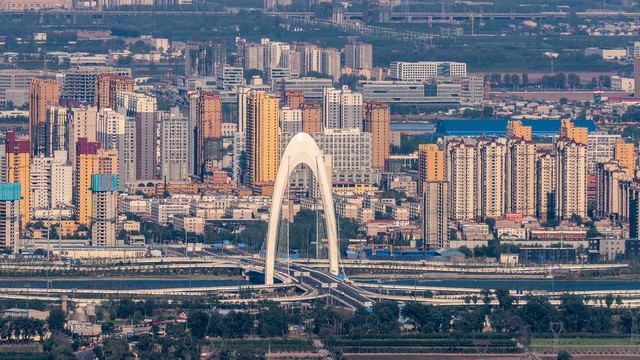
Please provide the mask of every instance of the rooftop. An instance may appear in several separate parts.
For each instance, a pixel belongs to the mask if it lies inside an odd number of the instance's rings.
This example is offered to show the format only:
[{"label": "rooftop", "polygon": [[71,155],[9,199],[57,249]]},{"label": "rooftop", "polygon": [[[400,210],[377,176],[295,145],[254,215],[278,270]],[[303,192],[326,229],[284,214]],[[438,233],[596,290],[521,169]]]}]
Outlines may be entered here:
[{"label": "rooftop", "polygon": [[[478,136],[482,135],[491,136],[506,136],[506,131],[508,119],[485,119],[463,120],[454,119],[456,120],[439,120],[437,124],[437,132],[449,136]],[[532,126],[532,136],[544,137],[558,134],[560,127],[560,119],[540,119],[538,120],[522,119],[523,126]],[[575,127],[586,127],[590,133],[596,130],[596,124],[591,120],[573,120]]]}]

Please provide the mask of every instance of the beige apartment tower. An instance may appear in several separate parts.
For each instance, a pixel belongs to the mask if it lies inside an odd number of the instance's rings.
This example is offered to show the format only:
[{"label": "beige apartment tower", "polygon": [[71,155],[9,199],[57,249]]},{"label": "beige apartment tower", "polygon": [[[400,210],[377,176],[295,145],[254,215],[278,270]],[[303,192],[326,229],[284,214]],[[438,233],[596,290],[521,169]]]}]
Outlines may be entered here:
[{"label": "beige apartment tower", "polygon": [[390,155],[390,108],[388,103],[369,101],[364,101],[364,119],[363,124],[364,132],[370,132],[372,135],[372,167],[383,172],[385,161]]},{"label": "beige apartment tower", "polygon": [[76,144],[80,138],[85,138],[90,142],[95,142],[97,139],[97,122],[98,112],[96,107],[92,106],[81,105],[80,107],[73,108],[68,112],[69,122],[68,124],[69,128],[69,152],[68,150],[69,163],[73,165],[76,161],[76,153],[75,148]]},{"label": "beige apartment tower", "polygon": [[535,184],[536,208],[536,212],[535,216],[542,221],[547,221],[556,216],[555,206],[556,200],[556,156],[550,151],[545,149],[537,151],[536,158]]},{"label": "beige apartment tower", "polygon": [[612,161],[597,163],[596,167],[596,215],[601,218],[608,218],[613,221],[619,221],[621,201],[620,200],[620,181],[632,180],[628,176],[625,168],[617,161],[611,160]]},{"label": "beige apartment tower", "polygon": [[524,216],[535,216],[536,212],[535,186],[536,162],[536,144],[528,140],[521,138],[510,138],[507,143],[507,152],[506,171],[507,179],[506,183],[507,207],[507,212],[521,214]]},{"label": "beige apartment tower", "polygon": [[499,141],[503,139],[481,139],[478,143],[478,147],[477,154],[478,158],[477,165],[477,203],[476,216],[480,218],[501,218],[505,213],[505,173],[506,145]]},{"label": "beige apartment tower", "polygon": [[449,247],[448,220],[449,207],[448,190],[449,185],[447,181],[429,181],[424,182],[423,203],[423,236],[426,245],[430,248],[439,249]]},{"label": "beige apartment tower", "polygon": [[587,181],[587,145],[565,138],[561,138],[556,143],[557,160],[556,165],[557,182],[556,187],[556,206],[558,217],[562,219],[568,219],[574,214],[578,215],[584,218],[587,216],[587,193],[586,189]]},{"label": "beige apartment tower", "polygon": [[475,145],[465,143],[464,140],[454,140],[447,143],[446,152],[447,158],[446,162],[447,170],[447,179],[449,182],[449,192],[450,218],[454,220],[467,220],[475,218],[476,188],[475,178],[476,166],[476,149]]}]

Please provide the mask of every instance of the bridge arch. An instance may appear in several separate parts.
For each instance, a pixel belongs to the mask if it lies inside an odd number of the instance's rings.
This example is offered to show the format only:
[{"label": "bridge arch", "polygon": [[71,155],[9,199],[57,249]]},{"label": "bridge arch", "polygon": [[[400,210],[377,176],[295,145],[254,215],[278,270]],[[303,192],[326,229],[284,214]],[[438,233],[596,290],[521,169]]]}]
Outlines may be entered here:
[{"label": "bridge arch", "polygon": [[329,272],[337,276],[339,271],[338,266],[339,246],[337,236],[337,229],[331,187],[331,179],[327,173],[322,154],[315,141],[309,134],[301,132],[294,136],[287,146],[281,159],[274,186],[267,233],[265,264],[265,285],[274,285],[274,273],[278,224],[285,190],[291,174],[297,165],[304,164],[310,167],[319,185],[325,216],[325,223],[327,230],[329,250],[328,254],[329,260]]}]

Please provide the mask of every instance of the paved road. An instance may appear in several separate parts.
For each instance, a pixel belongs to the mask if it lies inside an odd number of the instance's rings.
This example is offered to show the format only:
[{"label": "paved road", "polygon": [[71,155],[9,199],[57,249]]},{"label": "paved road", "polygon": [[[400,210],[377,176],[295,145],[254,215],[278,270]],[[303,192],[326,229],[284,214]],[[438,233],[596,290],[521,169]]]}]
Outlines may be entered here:
[{"label": "paved road", "polygon": [[326,293],[337,300],[354,309],[364,306],[371,306],[374,301],[370,298],[366,296],[368,292],[349,282],[338,278],[331,274],[315,269],[296,264],[291,266],[293,270],[300,272],[301,276],[299,278],[301,281],[311,286],[321,293]]}]

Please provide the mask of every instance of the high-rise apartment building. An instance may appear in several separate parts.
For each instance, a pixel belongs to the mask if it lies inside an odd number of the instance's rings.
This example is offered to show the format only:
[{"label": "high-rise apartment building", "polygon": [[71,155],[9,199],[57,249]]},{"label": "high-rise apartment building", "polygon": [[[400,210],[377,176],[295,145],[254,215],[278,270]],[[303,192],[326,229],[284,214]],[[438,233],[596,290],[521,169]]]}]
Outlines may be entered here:
[{"label": "high-rise apartment building", "polygon": [[300,109],[305,100],[305,98],[304,93],[300,91],[288,90],[284,92],[284,105],[292,109]]},{"label": "high-rise apartment building", "polygon": [[330,76],[334,82],[338,81],[341,75],[341,62],[340,51],[337,49],[330,48],[326,49],[323,49],[321,55],[322,62],[321,65],[321,73],[325,75]]},{"label": "high-rise apartment building", "polygon": [[556,143],[557,162],[556,175],[557,173],[556,200],[556,206],[557,214],[560,219],[568,219],[575,214],[583,217],[587,217],[587,201],[586,197],[587,193],[587,149],[586,145],[570,139],[562,137]]},{"label": "high-rise apartment building", "polygon": [[76,144],[76,157],[74,177],[74,196],[76,208],[77,219],[79,223],[89,227],[92,214],[91,183],[91,175],[96,172],[98,157],[98,153],[100,149],[100,142],[92,142],[85,138],[79,138]]},{"label": "high-rise apartment building", "polygon": [[122,92],[116,94],[116,111],[127,116],[135,119],[136,125],[136,175],[138,180],[145,179],[156,179],[156,162],[157,158],[156,147],[157,143],[156,126],[156,98],[137,93],[127,92]]},{"label": "high-rise apartment building", "polygon": [[322,151],[324,155],[331,158],[331,169],[332,181],[337,182],[352,182],[362,184],[370,184],[375,181],[376,177],[375,171],[372,167],[372,142],[371,133],[363,132],[357,128],[350,128],[346,129],[325,129],[321,132],[312,134],[312,136]]},{"label": "high-rise apartment building", "polygon": [[535,179],[536,212],[535,216],[542,221],[546,221],[551,220],[557,216],[556,205],[556,156],[550,151],[545,149],[543,150],[538,150],[536,156],[536,166]]},{"label": "high-rise apartment building", "polygon": [[581,144],[587,145],[588,141],[588,128],[584,127],[577,127],[568,119],[561,119],[560,138],[567,138]]},{"label": "high-rise apartment building", "polygon": [[96,140],[101,143],[101,147],[104,149],[119,149],[119,144],[122,142],[125,135],[125,126],[126,116],[107,107],[100,110],[97,115],[96,127],[97,129],[96,136]]},{"label": "high-rise apartment building", "polygon": [[136,123],[134,118],[128,117],[109,108],[103,108],[98,112],[97,127],[97,140],[101,145],[102,149],[109,150],[116,150],[118,155],[119,163],[118,170],[120,191],[124,191],[126,183],[136,180]]},{"label": "high-rise apartment building", "polygon": [[32,156],[37,155],[41,153],[45,153],[47,109],[50,107],[59,105],[60,89],[59,83],[55,79],[47,78],[34,78],[31,82],[29,88],[29,120],[30,124],[29,137],[31,141],[30,152]]},{"label": "high-rise apartment building", "polygon": [[417,190],[418,196],[422,195],[424,188],[424,183],[428,181],[441,181],[445,180],[445,152],[439,149],[438,145],[432,144],[420,144],[418,147],[418,167]]},{"label": "high-rise apartment building", "polygon": [[6,133],[5,151],[6,183],[19,183],[21,200],[19,204],[20,208],[20,218],[21,226],[24,228],[31,218],[29,209],[30,201],[30,161],[31,143],[28,138],[21,138],[14,132],[10,131]]},{"label": "high-rise apartment building", "polygon": [[189,122],[187,118],[181,114],[178,107],[170,108],[170,112],[163,117],[161,121],[161,178],[167,182],[186,181],[189,175],[187,166],[189,133],[188,132]]},{"label": "high-rise apartment building", "polygon": [[196,103],[196,122],[195,133],[196,137],[195,162],[197,168],[194,173],[200,175],[210,169],[214,161],[217,157],[215,153],[216,149],[214,142],[220,142],[222,123],[222,106],[220,94],[218,92],[200,91]]},{"label": "high-rise apartment building", "polygon": [[527,141],[532,141],[532,130],[531,126],[524,126],[521,120],[510,120],[507,125],[507,138],[514,138],[523,139]]},{"label": "high-rise apartment building", "polygon": [[603,131],[598,131],[587,134],[587,171],[588,175],[595,175],[596,165],[599,162],[606,162],[615,158],[616,143],[621,139],[621,134],[609,134]]},{"label": "high-rise apartment building", "polygon": [[302,113],[302,131],[306,133],[310,134],[322,131],[322,107],[320,102],[314,101],[306,101],[301,104],[300,108]]},{"label": "high-rise apartment building", "polygon": [[463,77],[467,76],[466,63],[448,62],[409,62],[398,61],[390,63],[389,77],[401,81],[425,81],[434,77]]},{"label": "high-rise apartment building", "polygon": [[85,138],[90,142],[96,142],[97,126],[97,108],[93,106],[88,106],[82,105],[79,107],[73,108],[68,112],[69,120],[69,135],[68,137],[70,150],[68,151],[69,161],[70,164],[75,164],[76,157],[75,145],[79,138]]},{"label": "high-rise apartment building", "polygon": [[448,186],[448,182],[440,180],[430,180],[424,182],[423,205],[423,236],[426,246],[433,249],[449,248],[449,240],[448,219],[449,209]]},{"label": "high-rise apartment building", "polygon": [[340,90],[329,88],[324,88],[323,105],[323,128],[328,129],[340,129],[355,128],[362,129],[363,111],[363,99],[361,93],[352,92],[347,86],[343,86]]},{"label": "high-rise apartment building", "polygon": [[118,151],[114,149],[108,150],[103,149],[99,149],[96,156],[96,161],[93,163],[95,164],[93,172],[96,173],[101,173],[118,174],[119,164],[119,156]]},{"label": "high-rise apartment building", "polygon": [[596,204],[595,215],[603,219],[607,218],[615,222],[619,221],[621,201],[620,194],[620,181],[630,180],[624,167],[614,160],[606,162],[599,162],[596,166]]},{"label": "high-rise apartment building", "polygon": [[248,96],[247,107],[247,122],[246,145],[247,167],[247,182],[249,186],[256,188],[273,183],[275,180],[279,164],[279,136],[278,125],[279,103],[278,99],[274,95],[263,92],[253,92]]},{"label": "high-rise apartment building", "polygon": [[506,180],[507,212],[521,214],[524,216],[535,216],[536,212],[535,183],[536,165],[536,144],[528,140],[523,137],[508,138],[507,147],[506,174]]},{"label": "high-rise apartment building", "polygon": [[50,198],[49,193],[51,188],[50,184],[51,168],[51,163],[54,159],[52,158],[45,157],[42,153],[32,159],[30,167],[30,185],[31,197],[30,212],[35,214],[35,210],[44,209],[50,209]]},{"label": "high-rise apartment building", "polygon": [[30,168],[30,185],[32,197],[31,198],[30,211],[56,209],[62,207],[70,206],[72,201],[73,182],[72,167],[66,164],[68,156],[65,151],[56,151],[52,157],[48,157],[40,156],[33,158]]},{"label": "high-rise apartment building", "polygon": [[91,224],[92,246],[112,246],[116,244],[115,238],[116,238],[117,203],[118,175],[109,173],[104,174],[100,173],[91,175],[91,203],[92,208],[91,213]]},{"label": "high-rise apartment building", "polygon": [[356,41],[350,41],[345,44],[345,66],[354,69],[370,69],[373,67],[372,56],[372,45]]},{"label": "high-rise apartment building", "polygon": [[483,218],[501,218],[505,213],[505,200],[506,194],[505,183],[506,185],[505,176],[506,145],[499,139],[479,139],[477,153],[478,159],[476,163],[477,167],[477,184],[478,188],[476,192],[477,196],[477,216]]},{"label": "high-rise apartment building", "polygon": [[0,183],[0,249],[6,250],[10,250],[14,253],[18,253],[20,246],[20,238],[21,218],[20,214],[21,196],[21,183],[9,182],[7,183]]},{"label": "high-rise apartment building", "polygon": [[95,88],[95,96],[94,105],[100,110],[104,108],[108,108],[115,109],[116,95],[119,92],[133,92],[133,80],[129,77],[112,74],[106,73],[108,74],[99,74],[96,79]]},{"label": "high-rise apartment building", "polygon": [[244,49],[244,70],[254,69],[262,71],[265,71],[266,68],[265,63],[265,45],[252,43],[247,45]]},{"label": "high-rise apartment building", "polygon": [[86,103],[94,104],[96,93],[96,79],[101,74],[113,74],[122,77],[131,77],[131,69],[127,68],[115,68],[108,66],[82,66],[75,68],[71,68],[65,71],[64,76],[62,90],[62,97],[66,99],[71,99]]},{"label": "high-rise apartment building", "polygon": [[227,44],[223,41],[218,40],[200,44],[190,44],[185,47],[185,76],[216,76],[220,68],[227,63]]},{"label": "high-rise apartment building", "polygon": [[[299,109],[287,107],[283,107],[280,111],[279,115],[280,127],[280,132],[291,134],[292,136],[302,131],[302,111]],[[287,145],[285,144],[281,144],[281,147]]]},{"label": "high-rise apartment building", "polygon": [[233,139],[233,147],[232,166],[233,178],[237,186],[246,184],[246,171],[247,167],[246,140],[245,133],[239,132],[235,132]]},{"label": "high-rise apartment building", "polygon": [[45,142],[45,147],[44,156],[53,156],[55,151],[68,151],[69,145],[67,142],[68,136],[68,123],[67,108],[56,106],[47,108],[47,112]]},{"label": "high-rise apartment building", "polygon": [[614,158],[626,171],[628,176],[632,176],[634,172],[635,168],[635,148],[634,143],[627,143],[621,138],[616,140],[615,150],[614,154]]},{"label": "high-rise apartment building", "polygon": [[466,220],[475,218],[476,188],[475,178],[476,168],[476,145],[464,143],[464,140],[451,140],[446,145],[446,158],[447,179],[449,183],[450,211],[450,218],[456,220]]},{"label": "high-rise apartment building", "polygon": [[245,87],[237,87],[237,100],[238,116],[237,114],[238,122],[237,131],[242,133],[246,133],[247,115],[247,103],[249,95],[252,90],[249,86]]},{"label": "high-rise apartment building", "polygon": [[372,166],[380,171],[384,170],[385,161],[390,155],[390,108],[388,103],[385,103],[369,101],[364,103],[364,113],[363,130],[372,134]]}]

